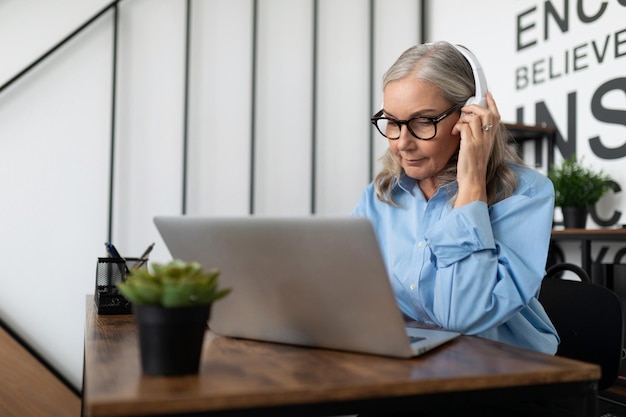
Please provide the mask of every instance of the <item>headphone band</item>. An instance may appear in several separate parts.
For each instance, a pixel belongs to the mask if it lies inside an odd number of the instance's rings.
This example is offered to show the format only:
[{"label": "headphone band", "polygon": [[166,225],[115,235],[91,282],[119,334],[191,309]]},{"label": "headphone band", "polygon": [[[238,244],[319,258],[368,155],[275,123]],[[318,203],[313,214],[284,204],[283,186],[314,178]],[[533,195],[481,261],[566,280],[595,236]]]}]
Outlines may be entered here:
[{"label": "headphone band", "polygon": [[475,85],[475,92],[474,96],[470,97],[466,103],[466,105],[473,104],[478,104],[484,106],[486,105],[485,96],[488,90],[485,76],[481,64],[471,51],[462,45],[454,45],[457,50],[466,58],[472,69]]}]

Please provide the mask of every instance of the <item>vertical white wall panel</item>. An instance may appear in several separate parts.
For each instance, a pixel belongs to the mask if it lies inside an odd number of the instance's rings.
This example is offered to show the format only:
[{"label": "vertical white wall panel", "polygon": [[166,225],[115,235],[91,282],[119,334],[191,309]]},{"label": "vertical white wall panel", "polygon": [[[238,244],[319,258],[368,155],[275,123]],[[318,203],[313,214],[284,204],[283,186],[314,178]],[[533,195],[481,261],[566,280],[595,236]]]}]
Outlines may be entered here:
[{"label": "vertical white wall panel", "polygon": [[257,95],[256,100],[254,196],[255,213],[278,215],[308,214],[310,209],[312,100],[312,22],[312,1],[267,0],[259,2],[257,49]]},{"label": "vertical white wall panel", "polygon": [[368,153],[370,128],[369,119],[370,115],[369,96],[370,71],[369,66],[370,53],[369,22],[370,13],[366,3],[360,0],[321,0],[319,4],[318,54],[317,71],[317,163],[316,212],[321,215],[347,215],[356,204],[363,188],[367,185],[369,164]]},{"label": "vertical white wall panel", "polygon": [[77,388],[81,385],[84,332],[85,295],[94,291],[97,256],[101,254],[107,229],[109,140],[110,136],[111,80],[110,52],[111,48],[111,18],[107,16],[47,60],[39,67],[0,95],[0,196],[0,251],[2,258],[0,301],[0,317]]},{"label": "vertical white wall panel", "polygon": [[135,0],[121,3],[118,73],[117,132],[115,156],[114,219],[113,239],[124,256],[139,256],[150,242],[158,241],[153,256],[164,256],[168,254],[160,239],[152,220],[155,215],[180,213],[182,209],[182,193],[184,78],[186,2],[165,0]]},{"label": "vertical white wall panel", "polygon": [[251,114],[252,80],[253,2],[249,0],[235,0],[199,1],[192,2],[191,68],[189,114],[188,197],[188,213],[208,215],[246,215],[249,211]]},{"label": "vertical white wall panel", "polygon": [[[374,101],[371,113],[373,114],[380,109],[383,97],[382,88],[382,80],[384,74],[400,55],[403,51],[420,42],[420,33],[422,29],[420,25],[421,10],[419,1],[409,0],[374,0],[374,47],[375,55],[374,64],[372,69],[374,78]],[[378,161],[388,147],[388,142],[379,132],[374,132],[374,161],[375,165],[374,176],[382,166]]]}]

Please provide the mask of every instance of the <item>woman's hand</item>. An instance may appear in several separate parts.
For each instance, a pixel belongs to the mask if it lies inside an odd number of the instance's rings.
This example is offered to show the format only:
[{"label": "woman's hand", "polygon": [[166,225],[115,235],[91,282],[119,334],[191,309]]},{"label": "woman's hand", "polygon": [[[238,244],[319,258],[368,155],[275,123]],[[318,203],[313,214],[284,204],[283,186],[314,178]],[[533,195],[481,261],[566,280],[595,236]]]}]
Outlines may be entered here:
[{"label": "woman's hand", "polygon": [[459,187],[455,208],[474,201],[487,201],[486,183],[487,167],[494,141],[495,131],[500,120],[500,116],[495,102],[491,93],[486,93],[486,100],[487,108],[474,104],[461,108],[462,114],[452,131],[453,134],[460,134],[460,147],[457,168],[457,179]]}]

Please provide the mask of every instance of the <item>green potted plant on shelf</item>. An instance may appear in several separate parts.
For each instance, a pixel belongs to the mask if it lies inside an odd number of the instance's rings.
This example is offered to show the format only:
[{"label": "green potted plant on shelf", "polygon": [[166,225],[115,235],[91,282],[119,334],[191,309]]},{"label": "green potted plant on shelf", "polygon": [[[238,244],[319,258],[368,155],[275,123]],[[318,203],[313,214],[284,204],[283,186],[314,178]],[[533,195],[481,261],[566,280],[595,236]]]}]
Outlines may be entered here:
[{"label": "green potted plant on shelf", "polygon": [[553,167],[548,174],[548,178],[552,181],[555,189],[555,206],[561,207],[563,215],[563,220],[565,228],[585,228],[589,207],[595,204],[610,188],[610,177],[601,170],[597,171],[583,165],[581,161],[577,160],[574,154],[569,159],[565,159],[559,167]]},{"label": "green potted plant on shelf", "polygon": [[175,375],[198,373],[203,341],[212,303],[228,294],[231,289],[218,289],[219,268],[205,272],[199,263],[174,260],[166,264],[153,263],[150,268],[133,269],[125,281],[117,284],[119,291],[133,306],[133,313],[137,324],[142,368],[143,372],[150,375]]}]

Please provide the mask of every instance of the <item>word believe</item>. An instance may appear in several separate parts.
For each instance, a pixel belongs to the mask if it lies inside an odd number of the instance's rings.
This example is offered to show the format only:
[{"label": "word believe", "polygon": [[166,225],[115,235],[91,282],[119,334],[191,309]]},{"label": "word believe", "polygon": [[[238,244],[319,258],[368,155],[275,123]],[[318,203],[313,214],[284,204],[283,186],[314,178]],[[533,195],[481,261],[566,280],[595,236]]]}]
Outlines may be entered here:
[{"label": "word believe", "polygon": [[515,71],[515,81],[516,90],[522,90],[530,86],[540,84],[560,78],[566,75],[584,70],[593,65],[600,65],[608,58],[615,59],[626,56],[626,27],[612,34],[607,34],[604,39],[598,41],[594,40],[572,47],[574,48],[564,50],[560,56],[552,55],[536,60],[527,65],[518,66]]}]

